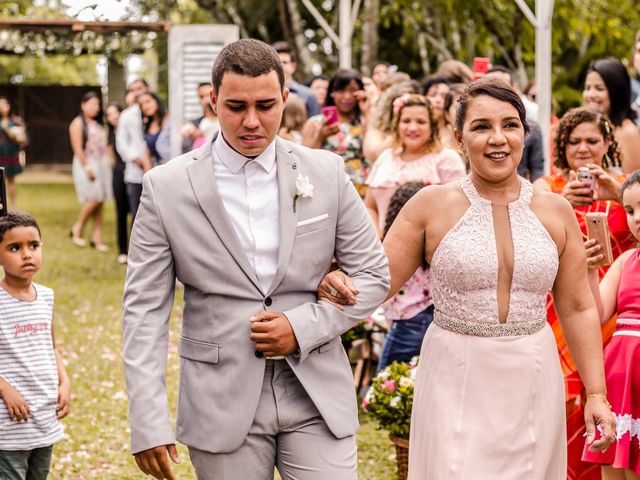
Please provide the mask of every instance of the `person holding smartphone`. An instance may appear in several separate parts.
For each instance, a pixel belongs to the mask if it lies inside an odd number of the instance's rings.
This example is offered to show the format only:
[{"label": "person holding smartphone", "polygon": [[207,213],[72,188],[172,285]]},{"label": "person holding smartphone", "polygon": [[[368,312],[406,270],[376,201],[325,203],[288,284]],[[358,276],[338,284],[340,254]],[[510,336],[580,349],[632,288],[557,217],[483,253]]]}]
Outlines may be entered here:
[{"label": "person holding smartphone", "polygon": [[[606,323],[615,313],[617,317],[615,331],[604,351],[605,373],[608,396],[618,423],[616,442],[605,452],[598,453],[585,450],[583,454],[583,461],[601,465],[603,479],[608,480],[640,479],[640,458],[637,454],[639,444],[637,428],[640,423],[640,404],[637,399],[638,387],[640,383],[640,286],[640,249],[635,246],[622,253],[613,264],[601,281],[599,281],[598,266],[604,256],[604,247],[593,238],[585,242],[589,272],[590,286],[595,298],[601,322]],[[622,200],[629,229],[636,241],[640,241],[640,169],[629,176],[622,188]]]},{"label": "person holding smartphone", "polygon": [[321,148],[336,153],[344,159],[345,170],[362,197],[366,189],[366,181],[369,171],[369,165],[363,154],[363,146],[366,100],[363,81],[359,72],[348,69],[339,69],[330,80],[325,106],[321,115],[316,115],[309,118],[302,131],[304,145],[311,148]]},{"label": "person holding smartphone", "polygon": [[[533,184],[539,189],[562,195],[572,206],[584,238],[587,238],[586,214],[596,212],[606,212],[614,260],[636,242],[628,229],[625,210],[620,203],[620,186],[624,176],[617,171],[620,165],[619,149],[610,123],[602,113],[586,108],[577,108],[567,112],[561,119],[555,141],[555,158],[556,173],[539,179]],[[599,477],[598,465],[581,462],[580,457],[583,448],[582,435],[585,429],[582,420],[583,409],[581,402],[584,398],[583,386],[574,361],[571,356],[553,304],[553,300],[550,296],[547,303],[548,318],[555,335],[564,375],[567,394],[567,429],[568,439],[570,479]],[[577,169],[587,167],[592,177],[593,189],[583,181],[578,180]],[[603,325],[603,339],[608,340],[616,324],[612,321]],[[604,276],[609,267],[605,265],[599,269],[600,277]]]}]

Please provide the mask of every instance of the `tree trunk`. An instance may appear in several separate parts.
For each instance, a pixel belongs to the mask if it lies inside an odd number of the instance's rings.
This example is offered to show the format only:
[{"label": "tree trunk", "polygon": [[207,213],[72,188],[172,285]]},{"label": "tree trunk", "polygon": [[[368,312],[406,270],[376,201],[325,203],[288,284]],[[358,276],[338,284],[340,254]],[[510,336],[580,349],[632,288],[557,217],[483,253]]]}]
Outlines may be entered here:
[{"label": "tree trunk", "polygon": [[427,42],[427,38],[424,32],[418,31],[417,39],[421,64],[421,67],[423,71],[424,77],[430,76],[431,71],[429,59],[429,52]]},{"label": "tree trunk", "polygon": [[308,42],[304,34],[301,16],[297,0],[285,0],[291,24],[291,31],[293,35],[294,44],[297,52],[298,68],[298,72],[302,72],[304,77],[309,76],[312,72],[311,67],[312,69],[313,60],[307,47]]},{"label": "tree trunk", "polygon": [[364,13],[362,29],[361,64],[361,69],[366,75],[370,75],[374,63],[377,59],[378,53],[378,40],[377,23],[378,25],[379,0],[365,0],[364,5]]},{"label": "tree trunk", "polygon": [[226,12],[229,16],[234,24],[239,27],[240,33],[241,38],[248,38],[249,36],[248,32],[245,26],[244,22],[239,13],[233,4],[226,3],[224,8]]}]

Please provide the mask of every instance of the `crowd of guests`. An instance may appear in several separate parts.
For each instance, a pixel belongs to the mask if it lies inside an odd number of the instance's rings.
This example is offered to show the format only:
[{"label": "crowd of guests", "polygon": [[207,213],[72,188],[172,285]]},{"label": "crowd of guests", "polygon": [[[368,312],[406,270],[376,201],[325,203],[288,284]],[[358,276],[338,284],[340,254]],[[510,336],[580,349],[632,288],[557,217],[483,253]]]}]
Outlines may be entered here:
[{"label": "crowd of guests", "polygon": [[[453,210],[459,204],[480,215],[475,219],[468,219],[438,238],[442,244],[471,240],[461,235],[480,231],[492,213],[469,180],[470,161],[481,165],[482,156],[473,142],[493,120],[468,127],[467,104],[478,110],[481,98],[492,113],[515,109],[514,119],[500,117],[508,144],[522,136],[523,154],[514,168],[527,180],[508,208],[521,208],[528,222],[535,218],[527,206],[535,192],[549,192],[567,199],[584,239],[591,292],[595,298],[605,344],[606,393],[617,421],[616,443],[603,453],[587,447],[584,436],[596,442],[595,432],[585,431],[584,410],[591,395],[586,392],[567,344],[575,342],[576,328],[570,329],[566,340],[555,309],[566,311],[579,295],[568,287],[558,288],[553,278],[543,285],[545,293],[553,286],[555,296],[548,295],[546,316],[554,335],[565,384],[568,479],[640,479],[640,405],[636,397],[640,380],[637,364],[640,359],[640,249],[640,133],[636,108],[640,103],[640,94],[621,61],[609,57],[591,62],[584,83],[583,106],[570,110],[555,122],[551,172],[545,172],[543,144],[537,120],[535,82],[520,90],[511,71],[496,65],[483,75],[509,86],[508,92],[467,86],[474,80],[474,72],[461,62],[445,61],[434,74],[421,83],[384,61],[374,65],[370,78],[353,69],[338,69],[331,77],[313,76],[303,84],[295,82],[296,54],[288,44],[280,42],[272,45],[282,62],[289,97],[278,133],[280,137],[302,146],[332,151],[343,158],[346,173],[362,198],[379,237],[408,238],[408,249],[390,256],[393,286],[394,264],[403,272],[403,282],[382,307],[390,328],[379,359],[378,368],[419,355],[423,340],[435,316],[430,270],[438,257],[428,246],[418,262],[409,257],[417,227],[408,221],[389,232],[406,203],[405,217],[428,202],[418,195],[425,185],[462,185],[457,198],[447,190]],[[124,107],[112,102],[103,110],[100,94],[89,92],[83,96],[78,115],[68,127],[73,156],[73,179],[81,209],[69,232],[72,242],[80,248],[89,245],[102,252],[109,251],[102,235],[104,202],[114,196],[117,215],[118,263],[127,263],[128,217],[135,219],[142,192],[143,173],[170,160],[169,114],[160,99],[141,78],[129,85]],[[11,112],[9,100],[0,96],[0,165],[6,166],[11,204],[15,201],[14,178],[21,170],[19,155],[27,141],[23,122]],[[220,126],[210,102],[211,84],[203,83],[197,87],[203,114],[182,127],[183,152],[210,142]],[[40,233],[34,219],[19,216],[0,226],[0,246],[14,236],[30,248],[39,263]],[[31,283],[31,274],[22,286],[2,280],[0,292],[30,301],[44,300],[42,323],[50,322],[48,290]],[[601,266],[604,246],[587,237],[589,214],[602,213],[607,222],[613,256],[613,265]],[[508,224],[509,213],[499,224],[523,240],[529,232],[544,239],[543,252],[557,259],[554,243],[538,219],[536,225]],[[0,389],[10,419],[29,417],[20,400],[7,405],[6,386],[0,379]],[[437,406],[422,398],[421,423],[438,424]],[[320,289],[319,294],[331,302],[346,303],[333,286]],[[412,432],[412,442],[435,450],[435,440]],[[414,458],[413,479],[435,467]],[[500,299],[495,301],[502,324],[510,314],[508,288],[506,312]],[[52,350],[47,368],[58,369],[63,382],[68,380]],[[455,283],[454,273],[441,257],[440,274]],[[424,384],[437,381],[446,386],[446,378],[421,373]],[[58,418],[66,415],[68,398],[58,398]],[[541,418],[540,429],[560,412],[543,410],[551,417]],[[526,253],[511,245],[517,263]],[[633,58],[640,71],[640,48]],[[590,182],[576,172],[586,168]],[[91,227],[88,243],[84,236],[88,223]],[[528,279],[534,281],[539,272],[533,271]],[[432,208],[431,218],[442,214]],[[562,223],[560,216],[548,224]],[[553,464],[548,473],[563,466]],[[67,385],[58,385],[66,396]],[[474,354],[488,353],[480,347]],[[487,239],[479,238],[476,247]]]}]

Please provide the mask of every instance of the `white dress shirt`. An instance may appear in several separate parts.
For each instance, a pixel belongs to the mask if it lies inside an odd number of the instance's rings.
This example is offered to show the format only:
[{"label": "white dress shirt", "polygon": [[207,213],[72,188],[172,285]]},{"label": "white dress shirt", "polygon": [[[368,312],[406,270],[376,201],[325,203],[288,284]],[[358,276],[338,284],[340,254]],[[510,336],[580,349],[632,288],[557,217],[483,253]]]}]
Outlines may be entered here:
[{"label": "white dress shirt", "polygon": [[267,293],[274,279],[278,264],[278,249],[280,237],[279,204],[279,191],[277,173],[275,140],[255,159],[247,158],[231,148],[220,133],[213,142],[212,155],[216,183],[222,202],[239,238],[241,246],[257,276],[263,293]]},{"label": "white dress shirt", "polygon": [[146,144],[144,139],[141,113],[139,105],[135,104],[123,111],[120,116],[116,133],[116,149],[125,163],[125,170],[124,177],[126,183],[142,184],[143,169],[133,161],[139,158],[142,158],[145,152]]}]

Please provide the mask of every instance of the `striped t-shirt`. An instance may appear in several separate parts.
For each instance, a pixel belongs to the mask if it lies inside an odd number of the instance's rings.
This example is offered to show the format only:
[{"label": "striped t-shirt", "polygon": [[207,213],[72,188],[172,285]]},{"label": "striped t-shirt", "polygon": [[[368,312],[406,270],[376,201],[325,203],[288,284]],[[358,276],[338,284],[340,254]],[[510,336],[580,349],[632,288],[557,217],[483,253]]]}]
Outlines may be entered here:
[{"label": "striped t-shirt", "polygon": [[27,402],[30,412],[27,423],[10,420],[5,403],[0,400],[0,450],[28,450],[52,445],[64,438],[63,426],[58,422],[56,409],[58,392],[58,377],[51,332],[54,297],[52,289],[33,283],[37,296],[33,302],[17,300],[0,287],[0,376],[17,390]]}]

